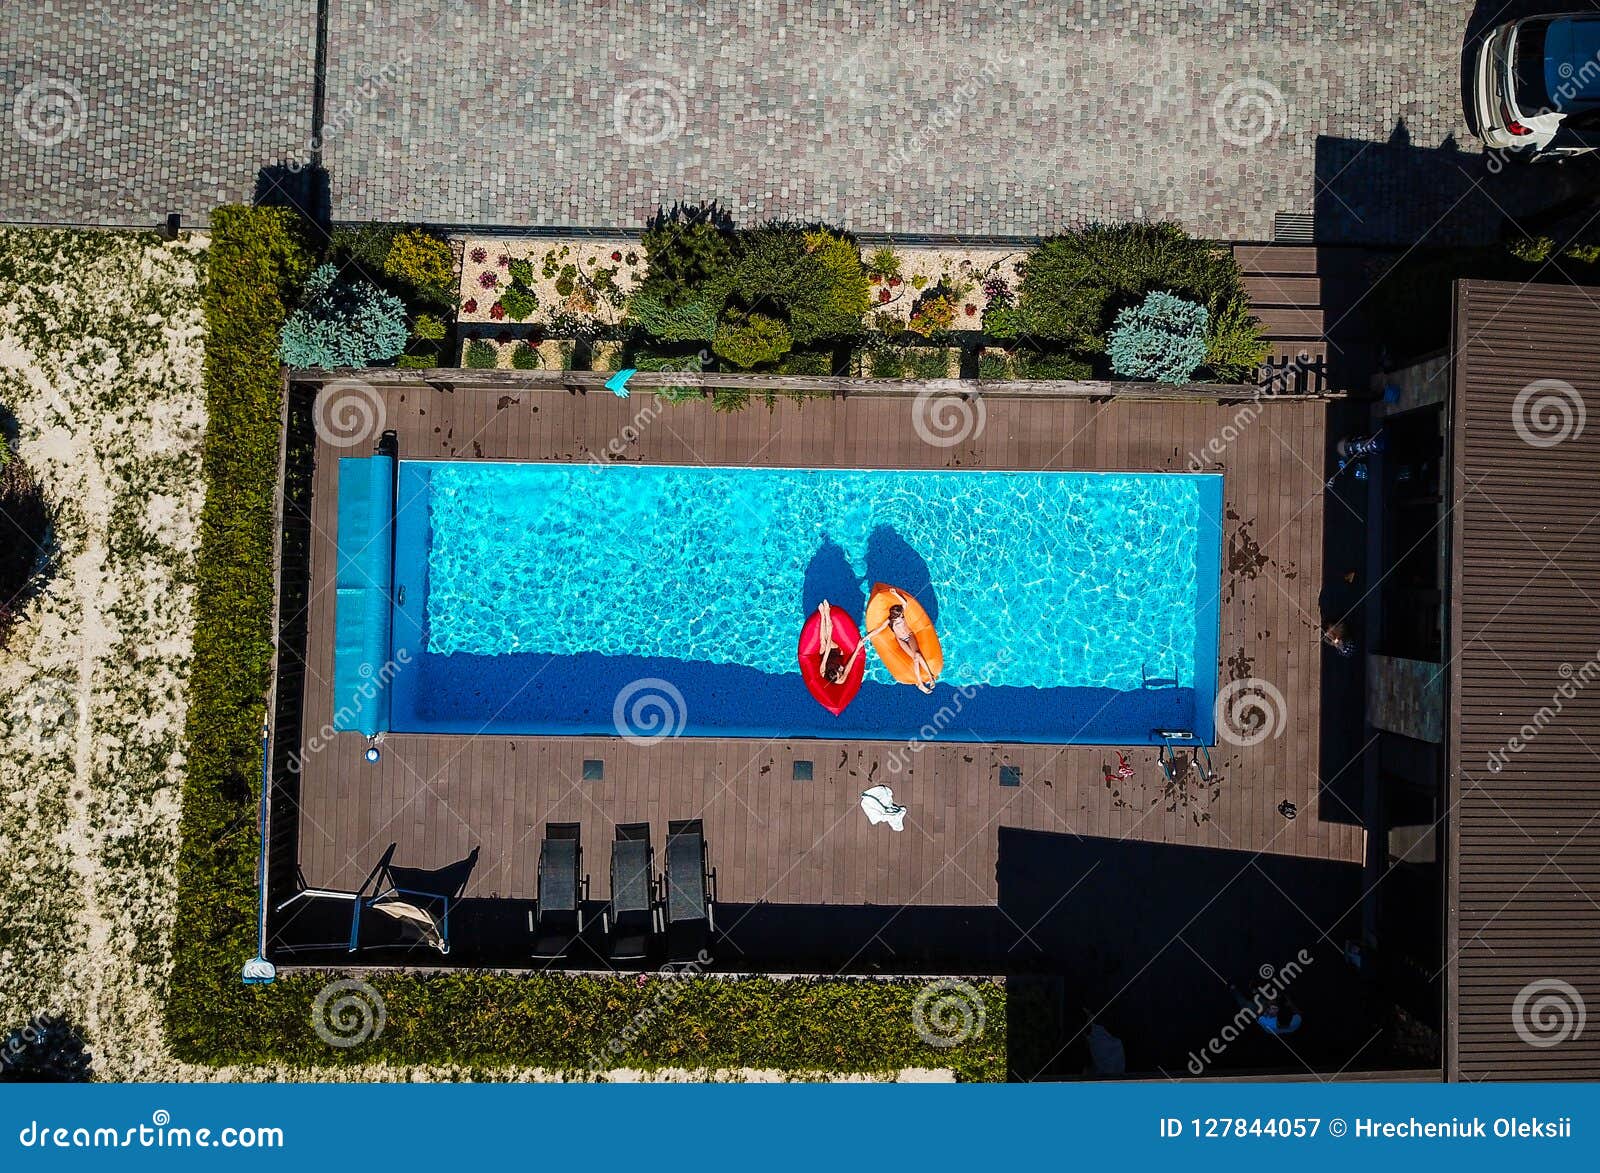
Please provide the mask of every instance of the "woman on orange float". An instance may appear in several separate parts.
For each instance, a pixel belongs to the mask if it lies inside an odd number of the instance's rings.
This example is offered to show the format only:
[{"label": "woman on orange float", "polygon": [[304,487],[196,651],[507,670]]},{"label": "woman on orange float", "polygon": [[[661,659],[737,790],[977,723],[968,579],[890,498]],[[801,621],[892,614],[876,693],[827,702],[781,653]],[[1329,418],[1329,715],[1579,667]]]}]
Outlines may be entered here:
[{"label": "woman on orange float", "polygon": [[[925,694],[933,692],[938,673],[929,662],[907,617],[908,601],[897,589],[879,584],[874,590],[874,595],[881,597],[887,595],[895,600],[888,608],[886,616],[882,622],[867,632],[867,639],[872,640],[882,656],[885,648],[876,638],[886,630],[908,662],[911,679],[904,682],[913,684]],[[937,647],[937,638],[929,623],[924,629],[934,640]],[[921,622],[927,624],[926,616],[919,606],[916,610]],[[869,604],[869,612],[875,609]]]}]

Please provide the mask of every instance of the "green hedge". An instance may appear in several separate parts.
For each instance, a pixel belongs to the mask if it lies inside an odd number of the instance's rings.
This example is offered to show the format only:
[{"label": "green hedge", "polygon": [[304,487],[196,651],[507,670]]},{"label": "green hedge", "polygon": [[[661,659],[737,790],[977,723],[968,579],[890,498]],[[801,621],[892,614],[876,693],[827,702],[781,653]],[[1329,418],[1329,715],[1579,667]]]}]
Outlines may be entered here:
[{"label": "green hedge", "polygon": [[380,1034],[349,1048],[334,1047],[316,1034],[314,1000],[335,975],[303,974],[282,978],[271,987],[244,990],[234,965],[226,1004],[215,1008],[208,1062],[247,1063],[276,1061],[333,1065],[374,1063],[453,1065],[483,1072],[512,1065],[568,1072],[590,1072],[614,1067],[711,1069],[751,1067],[802,1073],[888,1073],[903,1067],[951,1067],[961,1079],[996,1081],[1006,1078],[1005,996],[1000,985],[979,984],[985,1019],[980,1035],[956,1047],[936,1048],[919,1039],[911,1007],[924,985],[917,981],[727,979],[652,976],[642,987],[634,977],[548,974],[513,976],[476,973],[370,977],[370,987],[383,1000],[384,1028]]},{"label": "green hedge", "polygon": [[277,341],[296,287],[310,270],[313,258],[292,213],[285,209],[224,207],[213,213],[204,306],[207,334],[204,374],[208,424],[201,457],[207,492],[202,514],[186,736],[187,770],[184,786],[172,984],[168,1004],[168,1033],[176,1054],[206,1061],[229,1032],[240,1001],[238,968],[254,951],[257,836],[254,825],[260,762],[260,729],[272,655],[273,559],[281,388]]},{"label": "green hedge", "polygon": [[173,967],[167,1001],[168,1042],[177,1058],[202,1063],[421,1063],[481,1069],[518,1065],[574,1071],[615,1066],[716,1068],[751,1066],[801,1072],[884,1072],[907,1066],[952,1067],[963,1079],[1005,1079],[1005,998],[999,985],[980,986],[987,1024],[978,1036],[953,1048],[935,1048],[918,1038],[912,1008],[922,982],[651,979],[641,987],[634,978],[554,975],[380,976],[371,983],[385,1003],[386,1028],[376,1038],[348,1049],[331,1047],[313,1029],[314,1001],[332,975],[294,974],[266,987],[244,987],[239,968],[255,951],[259,734],[272,654],[272,575],[281,383],[276,351],[278,332],[314,257],[286,211],[232,207],[214,212],[205,305],[208,335],[205,369],[208,427],[202,457],[208,492],[202,516]]}]

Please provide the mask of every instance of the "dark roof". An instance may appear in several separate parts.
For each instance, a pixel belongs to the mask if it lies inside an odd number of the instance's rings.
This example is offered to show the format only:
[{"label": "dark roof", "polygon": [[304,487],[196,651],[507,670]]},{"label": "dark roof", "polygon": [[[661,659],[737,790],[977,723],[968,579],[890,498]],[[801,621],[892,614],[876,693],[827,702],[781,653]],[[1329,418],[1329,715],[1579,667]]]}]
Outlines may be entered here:
[{"label": "dark roof", "polygon": [[1600,289],[1462,281],[1455,288],[1451,423],[1453,608],[1448,682],[1451,695],[1446,1073],[1451,1079],[1592,1078],[1600,1068],[1600,494]]}]

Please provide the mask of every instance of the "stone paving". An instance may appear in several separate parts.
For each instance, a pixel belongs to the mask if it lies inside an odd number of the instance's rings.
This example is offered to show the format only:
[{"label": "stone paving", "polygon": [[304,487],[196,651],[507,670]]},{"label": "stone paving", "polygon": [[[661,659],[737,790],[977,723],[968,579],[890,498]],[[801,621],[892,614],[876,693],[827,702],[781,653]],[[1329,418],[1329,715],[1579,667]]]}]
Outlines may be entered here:
[{"label": "stone paving", "polygon": [[[658,203],[718,196],[740,218],[825,218],[865,232],[1034,234],[1090,218],[1174,218],[1200,234],[1239,239],[1271,238],[1275,212],[1316,212],[1322,240],[1411,241],[1448,215],[1435,240],[1484,236],[1525,189],[1555,186],[1549,179],[1488,173],[1461,112],[1460,57],[1473,0],[1151,4],[1146,0],[1003,0],[983,5],[712,0],[702,5],[597,5],[566,0],[470,0],[449,4],[332,0],[324,139],[335,216],[489,226],[544,225],[634,229]],[[9,10],[0,37],[0,220],[151,224],[173,209],[195,223],[214,203],[248,197],[261,166],[309,155],[316,6],[308,0],[52,3]]]},{"label": "stone paving", "polygon": [[253,0],[248,6],[226,0],[116,0],[8,0],[0,26],[0,221],[151,227],[177,211],[187,224],[202,224],[218,203],[250,199],[263,165],[307,158],[313,103],[316,5],[305,0]]},{"label": "stone paving", "polygon": [[[359,92],[358,109],[326,141],[337,216],[396,217],[473,224],[633,227],[660,202],[717,195],[740,217],[821,217],[865,231],[1037,234],[1083,218],[1171,217],[1206,235],[1270,239],[1275,211],[1316,211],[1340,219],[1345,237],[1384,239],[1420,230],[1411,190],[1435,184],[1437,167],[1464,158],[1481,167],[1461,109],[1458,68],[1471,0],[1165,4],[1117,0],[1028,0],[975,4],[730,1],[668,7],[486,1],[418,22],[377,5],[334,1],[330,59],[330,123],[342,95]],[[1359,206],[1350,193],[1317,194],[1317,168],[1330,178],[1368,143],[1387,143],[1401,122],[1418,163],[1396,197]],[[1432,157],[1452,140],[1470,156]]]}]

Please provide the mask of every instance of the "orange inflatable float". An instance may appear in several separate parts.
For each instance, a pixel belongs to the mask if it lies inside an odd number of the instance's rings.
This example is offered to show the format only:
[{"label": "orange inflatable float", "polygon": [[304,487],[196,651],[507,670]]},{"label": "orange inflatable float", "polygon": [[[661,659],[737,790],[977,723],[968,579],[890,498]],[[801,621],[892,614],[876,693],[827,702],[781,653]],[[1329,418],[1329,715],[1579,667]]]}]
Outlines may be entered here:
[{"label": "orange inflatable float", "polygon": [[890,630],[886,627],[891,607],[903,600],[905,607],[905,619],[920,651],[936,679],[943,670],[942,650],[936,630],[925,610],[909,592],[881,583],[875,583],[872,589],[865,613],[865,628],[871,634],[871,643],[894,679],[905,684],[918,685],[919,677],[913,661]]}]

